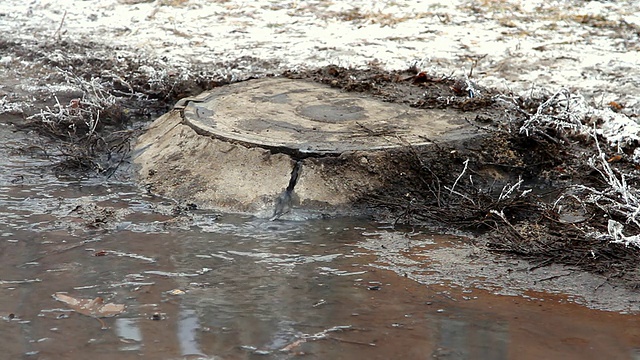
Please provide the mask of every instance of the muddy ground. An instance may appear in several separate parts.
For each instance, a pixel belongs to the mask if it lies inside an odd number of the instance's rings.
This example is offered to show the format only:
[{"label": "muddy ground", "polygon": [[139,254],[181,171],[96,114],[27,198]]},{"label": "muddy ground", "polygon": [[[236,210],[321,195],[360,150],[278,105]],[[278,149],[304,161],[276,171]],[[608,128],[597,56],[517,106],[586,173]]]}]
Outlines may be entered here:
[{"label": "muddy ground", "polygon": [[[622,214],[608,211],[598,205],[576,197],[568,201],[562,194],[570,194],[575,185],[603,190],[608,186],[596,167],[588,166],[588,159],[603,155],[613,165],[615,174],[625,174],[631,187],[637,187],[638,165],[629,160],[636,144],[627,148],[627,154],[597,153],[596,139],[568,130],[550,126],[541,128],[536,134],[523,134],[519,129],[549,97],[534,98],[502,93],[493,89],[480,88],[460,78],[438,77],[413,69],[403,72],[387,72],[375,69],[357,70],[330,67],[286,76],[308,78],[350,91],[364,92],[388,101],[401,103],[418,108],[455,108],[462,112],[481,109],[483,115],[468,120],[481,131],[491,134],[482,144],[465,144],[463,149],[441,144],[434,150],[407,149],[403,157],[406,171],[416,174],[392,182],[372,196],[361,200],[367,204],[390,210],[387,216],[396,223],[425,224],[476,232],[476,244],[492,251],[513,254],[532,261],[535,268],[553,263],[573,266],[621,280],[634,288],[638,282],[636,247],[602,241],[589,234],[607,231],[608,219],[626,220]],[[516,188],[525,196],[501,197],[504,190],[521,180],[523,185]],[[459,181],[466,171],[476,177],[474,181]],[[443,190],[456,184],[459,193]],[[570,210],[561,212],[557,206],[560,202]],[[635,234],[639,229],[632,225],[629,229]]]},{"label": "muddy ground", "polygon": [[[417,108],[454,108],[460,111],[481,110],[485,115],[468,120],[490,136],[486,143],[458,150],[442,144],[427,153],[415,148],[404,149],[402,166],[415,175],[410,182],[399,180],[361,200],[359,204],[375,211],[379,218],[399,226],[432,226],[451,233],[472,234],[473,244],[479,249],[530,260],[533,268],[557,264],[602,275],[610,282],[635,289],[640,280],[637,262],[637,247],[606,241],[592,234],[607,234],[609,218],[624,223],[626,213],[587,198],[599,190],[606,197],[608,183],[597,166],[590,166],[588,159],[603,157],[616,174],[626,174],[627,185],[637,189],[638,165],[631,160],[636,144],[621,148],[619,153],[595,146],[597,139],[563,127],[540,125],[531,135],[518,131],[554,94],[538,92],[527,97],[480,86],[465,78],[423,72],[414,67],[401,71],[390,71],[375,67],[364,69],[346,68],[333,65],[316,69],[281,71],[276,63],[250,58],[199,67],[187,74],[176,72],[161,60],[149,60],[119,49],[94,43],[64,41],[44,42],[2,39],[0,45],[5,60],[0,68],[0,77],[4,79],[0,92],[3,117],[15,130],[33,134],[30,143],[14,150],[50,161],[51,170],[60,176],[130,179],[129,154],[130,144],[148,121],[168,110],[176,100],[218,86],[255,77],[277,75],[310,80]],[[189,204],[175,206],[175,214],[181,216],[190,211]],[[631,222],[625,229],[625,233],[638,233],[639,229]],[[503,196],[508,189],[520,196]],[[558,203],[570,211],[558,212]],[[594,189],[585,195],[584,188]],[[100,218],[97,213],[88,218]]]}]

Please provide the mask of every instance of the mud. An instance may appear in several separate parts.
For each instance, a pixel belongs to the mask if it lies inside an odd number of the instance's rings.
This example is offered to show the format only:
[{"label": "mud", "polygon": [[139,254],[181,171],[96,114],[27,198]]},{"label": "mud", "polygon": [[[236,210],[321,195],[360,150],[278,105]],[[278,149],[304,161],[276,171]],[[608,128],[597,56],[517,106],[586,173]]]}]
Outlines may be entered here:
[{"label": "mud", "polygon": [[370,237],[360,245],[378,254],[378,258],[370,264],[376,267],[392,271],[424,284],[433,285],[452,283],[463,288],[475,288],[506,296],[527,297],[532,293],[563,294],[572,294],[563,300],[596,309],[606,308],[626,313],[633,313],[640,304],[631,296],[636,290],[629,288],[628,283],[612,281],[604,276],[582,270],[578,267],[549,262],[542,265],[524,260],[520,257],[506,256],[490,252],[483,246],[476,246],[473,240],[459,236],[446,237],[415,232],[395,233],[391,231],[381,230],[366,234]]}]

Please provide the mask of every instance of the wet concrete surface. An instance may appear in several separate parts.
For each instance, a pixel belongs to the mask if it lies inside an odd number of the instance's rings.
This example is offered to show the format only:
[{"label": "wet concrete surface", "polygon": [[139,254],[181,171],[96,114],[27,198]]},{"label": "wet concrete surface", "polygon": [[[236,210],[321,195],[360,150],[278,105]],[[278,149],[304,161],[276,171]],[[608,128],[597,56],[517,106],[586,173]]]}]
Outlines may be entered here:
[{"label": "wet concrete surface", "polygon": [[[67,182],[51,177],[40,160],[12,154],[5,147],[0,178],[0,344],[6,359],[200,359],[291,359],[425,358],[449,359],[637,359],[640,333],[637,315],[593,310],[575,303],[575,297],[556,293],[525,291],[516,296],[495,295],[496,290],[478,289],[485,281],[463,284],[427,268],[419,279],[414,267],[404,275],[402,266],[420,264],[440,266],[442,274],[454,271],[438,253],[464,244],[463,238],[390,229],[388,225],[355,218],[319,219],[273,222],[258,218],[179,209],[174,204],[146,195],[144,191],[123,183]],[[100,295],[107,302],[127,305],[123,314],[98,320],[75,312],[51,297],[59,291],[78,298],[92,299]],[[4,133],[4,143],[9,147],[19,144],[15,134]],[[462,271],[469,258],[460,257],[452,264]],[[398,258],[389,255],[396,245]],[[492,275],[476,272],[485,280]]]}]

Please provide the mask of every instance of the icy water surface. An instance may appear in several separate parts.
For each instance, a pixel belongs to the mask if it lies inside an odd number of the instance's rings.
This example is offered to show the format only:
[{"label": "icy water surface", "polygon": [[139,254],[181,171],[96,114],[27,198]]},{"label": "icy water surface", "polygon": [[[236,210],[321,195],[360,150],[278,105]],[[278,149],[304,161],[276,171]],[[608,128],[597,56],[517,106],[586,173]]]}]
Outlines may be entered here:
[{"label": "icy water surface", "polygon": [[[531,298],[497,296],[481,290],[446,285],[427,286],[369,265],[377,261],[375,254],[358,245],[373,237],[394,232],[388,226],[354,218],[272,222],[247,216],[223,215],[201,211],[186,211],[188,220],[174,215],[180,211],[132,186],[117,184],[97,184],[60,181],[34,168],[36,160],[4,155],[0,182],[0,359],[295,359],[640,359],[640,330],[636,316],[595,311],[573,304],[561,303],[550,294],[531,294]],[[108,313],[86,311],[53,298],[56,293],[88,301],[100,297],[106,302],[127,307]],[[411,241],[447,246],[450,238],[428,234],[413,234]]]}]

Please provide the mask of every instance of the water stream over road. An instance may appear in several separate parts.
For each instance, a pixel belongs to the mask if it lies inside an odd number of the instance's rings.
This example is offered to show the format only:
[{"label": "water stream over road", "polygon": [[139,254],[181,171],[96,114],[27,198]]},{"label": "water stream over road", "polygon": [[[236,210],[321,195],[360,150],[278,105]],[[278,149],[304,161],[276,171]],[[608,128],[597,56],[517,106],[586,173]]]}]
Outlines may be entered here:
[{"label": "water stream over road", "polygon": [[[640,359],[640,329],[637,316],[586,309],[560,294],[530,293],[526,296],[498,296],[487,290],[459,286],[443,281],[427,286],[383,268],[387,264],[367,244],[382,237],[408,238],[406,232],[359,218],[315,219],[300,221],[277,221],[179,208],[128,183],[67,182],[51,176],[39,160],[14,154],[8,150],[20,144],[15,135],[4,130],[0,181],[0,358],[7,359],[263,359],[423,359]],[[127,309],[100,320],[84,315],[52,297],[57,292],[79,299],[103,298],[105,303],[124,304]],[[445,248],[465,239],[413,231],[409,240],[412,246],[423,250],[418,257],[428,263],[428,249]]]}]

